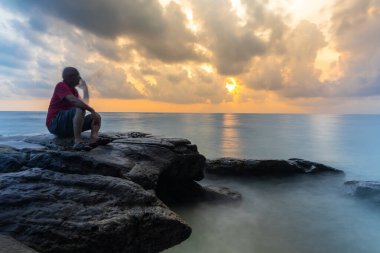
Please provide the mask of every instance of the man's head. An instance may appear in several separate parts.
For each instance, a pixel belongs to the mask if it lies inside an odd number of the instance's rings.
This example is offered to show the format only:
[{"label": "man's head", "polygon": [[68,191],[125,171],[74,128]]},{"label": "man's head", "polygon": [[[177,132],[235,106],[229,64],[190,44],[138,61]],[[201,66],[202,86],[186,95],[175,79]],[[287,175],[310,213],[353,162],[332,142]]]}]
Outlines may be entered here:
[{"label": "man's head", "polygon": [[65,83],[66,83],[72,87],[74,87],[78,85],[81,79],[79,72],[76,68],[72,67],[65,67],[62,73],[62,77]]}]

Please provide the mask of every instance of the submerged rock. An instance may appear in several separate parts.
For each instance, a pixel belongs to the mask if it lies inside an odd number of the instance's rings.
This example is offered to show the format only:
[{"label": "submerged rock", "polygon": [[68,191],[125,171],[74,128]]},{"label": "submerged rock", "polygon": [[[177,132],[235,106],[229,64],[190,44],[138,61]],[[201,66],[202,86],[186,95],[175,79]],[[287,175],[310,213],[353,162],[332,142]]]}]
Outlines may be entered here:
[{"label": "submerged rock", "polygon": [[242,195],[238,192],[233,190],[226,187],[218,186],[203,186],[193,181],[188,181],[186,182],[180,182],[177,184],[167,184],[161,182],[158,186],[159,190],[158,191],[159,196],[165,203],[174,204],[185,204],[201,202],[217,203],[240,202],[242,199]]},{"label": "submerged rock", "polygon": [[347,181],[346,183],[345,181],[345,186],[349,188],[349,193],[357,197],[369,200],[376,203],[380,203],[380,182],[374,181]]},{"label": "submerged rock", "polygon": [[106,146],[99,146],[89,151],[71,151],[72,139],[58,139],[51,135],[43,135],[28,137],[23,141],[39,146],[24,148],[20,148],[3,145],[0,149],[0,234],[7,234],[41,252],[158,252],[175,245],[189,237],[192,229],[158,198],[160,186],[164,182],[168,187],[172,184],[186,186],[185,182],[191,182],[202,179],[205,159],[189,141],[184,139],[158,138],[145,134],[136,133],[119,134],[119,133],[103,135],[114,140]]},{"label": "submerged rock", "polygon": [[343,171],[318,163],[317,163],[295,158],[287,160],[256,160],[228,158],[222,158],[214,160],[207,160],[205,172],[211,175],[226,176],[248,177],[251,176],[281,176],[299,174],[315,174],[327,172],[334,173],[343,173]]},{"label": "submerged rock", "polygon": [[227,202],[232,202],[241,201],[242,197],[241,193],[238,192],[231,189],[227,187],[221,186],[220,186],[209,185],[204,187],[204,188],[206,192],[206,199],[210,201],[215,201],[224,203]]}]

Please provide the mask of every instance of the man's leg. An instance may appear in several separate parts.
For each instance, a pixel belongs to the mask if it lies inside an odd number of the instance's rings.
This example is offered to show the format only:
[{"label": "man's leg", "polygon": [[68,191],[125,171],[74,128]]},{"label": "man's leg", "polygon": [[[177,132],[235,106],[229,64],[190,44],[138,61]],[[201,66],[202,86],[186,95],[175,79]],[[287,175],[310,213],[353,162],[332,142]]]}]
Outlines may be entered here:
[{"label": "man's leg", "polygon": [[94,122],[94,120],[92,120],[91,125],[91,143],[95,143],[97,142],[99,138],[98,134],[101,126],[101,120],[98,122]]},{"label": "man's leg", "polygon": [[81,134],[83,126],[85,114],[85,110],[84,110],[80,108],[76,108],[75,114],[73,120],[74,141],[75,143],[79,143],[82,142]]}]

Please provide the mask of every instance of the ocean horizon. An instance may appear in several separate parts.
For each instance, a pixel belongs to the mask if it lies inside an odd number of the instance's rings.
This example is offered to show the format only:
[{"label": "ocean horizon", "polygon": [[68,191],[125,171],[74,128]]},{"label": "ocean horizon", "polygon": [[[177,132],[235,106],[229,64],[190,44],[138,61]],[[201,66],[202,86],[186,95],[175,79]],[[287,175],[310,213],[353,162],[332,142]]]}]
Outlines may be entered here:
[{"label": "ocean horizon", "polygon": [[[317,176],[300,176],[277,179],[236,179],[230,178],[216,179],[206,178],[199,183],[207,185],[227,186],[242,193],[243,200],[240,206],[229,205],[225,206],[202,204],[191,206],[173,208],[193,229],[190,239],[164,252],[253,252],[268,253],[287,252],[291,253],[306,252],[345,252],[377,253],[380,248],[380,220],[378,207],[350,196],[344,186],[345,181],[356,180],[380,181],[380,131],[380,115],[374,114],[268,114],[196,113],[163,113],[101,112],[103,123],[101,132],[126,132],[135,131],[148,133],[161,137],[176,137],[185,138],[197,145],[200,153],[211,159],[222,157],[232,157],[244,159],[280,159],[299,158],[325,164],[344,171],[344,176],[321,175]],[[25,136],[39,134],[48,134],[45,124],[46,112],[26,111],[0,111],[0,143]]]}]

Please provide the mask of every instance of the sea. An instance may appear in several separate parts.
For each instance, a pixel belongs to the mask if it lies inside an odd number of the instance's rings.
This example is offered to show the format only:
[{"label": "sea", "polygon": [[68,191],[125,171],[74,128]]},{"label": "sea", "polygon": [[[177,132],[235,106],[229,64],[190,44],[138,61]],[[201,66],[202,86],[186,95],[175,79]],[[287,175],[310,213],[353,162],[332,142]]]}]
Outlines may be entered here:
[{"label": "sea", "polygon": [[[186,138],[198,146],[199,152],[208,158],[231,157],[249,159],[280,159],[299,158],[325,164],[344,171],[345,175],[305,175],[281,178],[206,178],[199,183],[205,185],[226,186],[241,193],[243,198],[240,204],[198,204],[172,207],[192,228],[192,234],[189,239],[165,251],[167,253],[310,253],[380,253],[380,205],[354,196],[344,182],[352,180],[380,181],[380,115],[346,115],[324,114],[309,115],[297,114],[188,114],[166,113],[133,113],[105,112],[101,114],[103,120],[102,132],[126,132],[135,131],[148,133],[160,137],[175,137]],[[0,141],[43,133],[48,133],[45,126],[45,112],[9,112],[1,111],[0,116]]]}]

